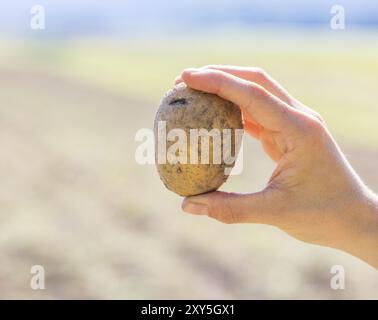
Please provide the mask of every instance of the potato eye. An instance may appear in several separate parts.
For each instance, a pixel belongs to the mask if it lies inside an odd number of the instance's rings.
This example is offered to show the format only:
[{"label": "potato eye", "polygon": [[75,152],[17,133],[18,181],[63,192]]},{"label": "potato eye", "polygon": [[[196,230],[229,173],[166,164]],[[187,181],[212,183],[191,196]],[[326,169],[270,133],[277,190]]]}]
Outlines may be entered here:
[{"label": "potato eye", "polygon": [[169,102],[169,105],[177,105],[177,104],[181,105],[185,105],[187,104],[187,100],[184,98],[180,98],[178,99],[174,99]]}]

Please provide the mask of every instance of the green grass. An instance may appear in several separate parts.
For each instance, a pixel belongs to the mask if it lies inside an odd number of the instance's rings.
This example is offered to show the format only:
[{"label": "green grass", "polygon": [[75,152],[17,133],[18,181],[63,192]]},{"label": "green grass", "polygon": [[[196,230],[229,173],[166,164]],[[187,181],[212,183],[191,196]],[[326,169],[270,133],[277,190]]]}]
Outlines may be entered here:
[{"label": "green grass", "polygon": [[364,37],[358,36],[354,38],[338,37],[323,37],[314,35],[305,39],[292,39],[286,42],[277,38],[266,39],[262,37],[251,40],[244,36],[226,43],[218,39],[200,38],[189,41],[175,41],[133,42],[128,45],[110,42],[91,41],[44,45],[33,44],[19,48],[14,52],[3,54],[3,61],[8,61],[4,56],[11,56],[11,60],[16,61],[18,66],[42,69],[90,83],[120,94],[131,96],[157,104],[162,95],[171,87],[175,76],[185,67],[219,64],[250,65],[263,67],[285,86],[291,93],[323,115],[331,129],[337,136],[357,144],[373,147],[378,147],[378,127],[375,123],[378,116],[378,45],[373,35]]}]

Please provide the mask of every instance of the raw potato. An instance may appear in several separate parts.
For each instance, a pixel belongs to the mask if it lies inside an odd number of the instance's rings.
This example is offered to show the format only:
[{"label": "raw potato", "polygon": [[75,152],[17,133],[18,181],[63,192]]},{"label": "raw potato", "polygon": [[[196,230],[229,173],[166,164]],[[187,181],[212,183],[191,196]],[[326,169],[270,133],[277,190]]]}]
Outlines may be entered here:
[{"label": "raw potato", "polygon": [[[223,160],[223,156],[220,164],[213,164],[212,157],[213,151],[212,139],[209,140],[209,155],[210,160],[208,164],[201,164],[201,147],[198,143],[198,164],[189,164],[189,157],[190,151],[189,144],[189,129],[199,129],[203,128],[209,130],[216,128],[221,130],[226,129],[242,129],[243,127],[240,109],[234,104],[219,97],[217,95],[206,93],[188,88],[184,83],[176,86],[166,94],[161,103],[157,112],[154,125],[155,141],[155,158],[160,178],[168,189],[182,196],[191,196],[216,190],[226,181],[228,177],[225,173],[225,167],[231,168],[235,164],[226,165]],[[164,164],[158,164],[158,121],[166,121],[166,130],[167,134],[172,129],[181,129],[185,130],[188,142],[187,155],[188,153],[188,160],[187,164],[172,164],[168,163]],[[235,145],[234,130],[232,130],[232,136],[231,155],[235,155]],[[166,141],[166,150],[176,141]]]}]

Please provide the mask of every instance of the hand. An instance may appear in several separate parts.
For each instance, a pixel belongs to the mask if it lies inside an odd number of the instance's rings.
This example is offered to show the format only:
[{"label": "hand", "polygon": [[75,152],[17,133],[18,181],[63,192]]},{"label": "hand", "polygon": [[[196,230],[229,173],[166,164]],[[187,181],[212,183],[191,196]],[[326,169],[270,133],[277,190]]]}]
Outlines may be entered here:
[{"label": "hand", "polygon": [[234,103],[239,106],[243,114],[245,131],[260,141],[265,152],[278,164],[264,190],[256,193],[243,194],[216,192],[185,198],[183,202],[183,210],[190,213],[209,216],[225,223],[262,223],[275,226],[302,241],[341,249],[361,258],[378,268],[378,199],[363,183],[351,167],[328,130],[321,116],[295,99],[273,79],[260,69],[223,66],[209,66],[198,69],[187,69],[176,79],[176,83],[183,81],[191,88],[215,94]]}]

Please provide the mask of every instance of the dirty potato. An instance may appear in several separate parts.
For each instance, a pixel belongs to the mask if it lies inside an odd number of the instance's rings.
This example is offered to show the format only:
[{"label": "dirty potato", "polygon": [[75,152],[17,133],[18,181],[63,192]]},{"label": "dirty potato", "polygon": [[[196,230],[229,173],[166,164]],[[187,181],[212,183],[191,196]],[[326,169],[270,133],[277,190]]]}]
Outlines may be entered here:
[{"label": "dirty potato", "polygon": [[227,180],[229,172],[234,165],[240,146],[243,124],[240,110],[236,105],[215,95],[191,89],[184,84],[176,86],[166,94],[161,103],[157,112],[154,125],[155,143],[155,159],[160,178],[168,189],[182,196],[191,196],[216,190]]}]

